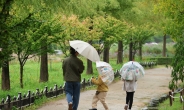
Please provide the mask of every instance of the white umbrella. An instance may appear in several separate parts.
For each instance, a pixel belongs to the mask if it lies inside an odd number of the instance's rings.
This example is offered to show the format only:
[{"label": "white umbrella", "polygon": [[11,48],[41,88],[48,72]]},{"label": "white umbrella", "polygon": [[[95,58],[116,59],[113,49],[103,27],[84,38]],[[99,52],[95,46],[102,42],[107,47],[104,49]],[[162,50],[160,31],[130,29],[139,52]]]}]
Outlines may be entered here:
[{"label": "white umbrella", "polygon": [[136,78],[137,79],[138,79],[144,76],[145,74],[144,68],[139,63],[135,61],[130,61],[126,63],[125,63],[120,70],[120,74],[123,79],[128,80],[132,80],[134,75]]},{"label": "white umbrella", "polygon": [[112,68],[110,64],[102,61],[97,61],[96,64],[96,66],[100,76],[101,76],[103,82],[107,84],[107,85],[111,83],[114,79],[114,73]]},{"label": "white umbrella", "polygon": [[94,62],[99,61],[100,61],[100,57],[99,57],[98,53],[94,47],[88,43],[80,40],[72,40],[74,41],[69,41],[71,47],[72,47],[80,54],[90,60]]}]

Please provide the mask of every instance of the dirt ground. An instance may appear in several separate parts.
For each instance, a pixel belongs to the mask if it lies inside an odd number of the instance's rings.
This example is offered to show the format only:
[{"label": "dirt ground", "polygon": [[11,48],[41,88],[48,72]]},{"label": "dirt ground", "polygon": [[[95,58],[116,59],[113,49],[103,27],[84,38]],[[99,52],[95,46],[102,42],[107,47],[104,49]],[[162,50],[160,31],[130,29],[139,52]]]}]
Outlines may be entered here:
[{"label": "dirt ground", "polygon": [[[168,86],[169,82],[171,79],[170,75],[171,73],[171,69],[169,68],[164,67],[160,67],[158,68],[157,68],[145,70],[145,77],[144,77],[137,82],[138,84],[136,92],[135,90],[134,98],[133,107],[132,105],[132,110],[140,110],[145,107],[149,103],[152,98],[158,97],[164,94],[168,94],[169,91]],[[126,92],[122,90],[123,81],[118,81],[109,85],[109,91],[107,95],[106,102],[108,105],[110,110],[123,110],[125,104]],[[78,110],[89,110],[90,107],[91,109],[91,104],[92,98],[95,92],[95,90],[89,90],[87,91],[81,92],[80,100]],[[67,106],[68,107],[66,99],[62,99],[60,100],[48,103],[39,108],[38,110],[67,110]],[[98,110],[104,110],[104,109],[101,103],[99,101],[98,103]]]}]

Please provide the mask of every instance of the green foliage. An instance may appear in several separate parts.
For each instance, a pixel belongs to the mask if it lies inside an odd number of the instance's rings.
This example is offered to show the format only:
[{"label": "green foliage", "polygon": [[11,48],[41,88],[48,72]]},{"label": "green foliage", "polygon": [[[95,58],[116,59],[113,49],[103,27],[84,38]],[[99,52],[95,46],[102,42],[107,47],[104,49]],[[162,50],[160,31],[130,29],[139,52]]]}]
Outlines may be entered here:
[{"label": "green foliage", "polygon": [[99,17],[94,17],[94,21],[93,19],[94,25],[94,29],[98,29],[102,34],[102,36],[98,38],[101,40],[102,40],[105,46],[105,47],[110,45],[120,39],[124,39],[122,38],[123,36],[123,32],[125,32],[124,29],[126,30],[127,28],[126,23],[116,19],[115,18],[110,16],[106,16],[106,17],[101,16]]},{"label": "green foliage", "polygon": [[147,50],[147,53],[151,53],[160,54],[162,53],[162,49],[155,47],[152,48]]},{"label": "green foliage", "polygon": [[169,57],[156,57],[154,58],[150,58],[150,60],[154,60],[158,62],[156,63],[159,65],[170,65],[172,61],[173,58]]},{"label": "green foliage", "polygon": [[173,39],[174,39],[180,36],[183,36],[183,27],[184,19],[183,21],[184,13],[183,15],[184,9],[183,11],[184,2],[181,0],[176,0],[178,1],[172,0],[158,0],[156,5],[155,8],[156,11],[161,13],[165,15],[165,17],[168,17],[169,18],[165,24],[166,25],[164,29],[165,31],[171,35]]},{"label": "green foliage", "polygon": [[182,38],[178,39],[178,40],[174,47],[175,47],[175,56],[173,58],[171,66],[173,67],[172,74],[171,73],[172,80],[170,84],[175,86],[174,87],[175,89],[178,85],[177,86],[178,81],[182,81],[182,82],[184,81],[184,77],[183,73],[184,69],[184,51],[183,53],[184,48],[183,41],[184,43],[184,38]]}]

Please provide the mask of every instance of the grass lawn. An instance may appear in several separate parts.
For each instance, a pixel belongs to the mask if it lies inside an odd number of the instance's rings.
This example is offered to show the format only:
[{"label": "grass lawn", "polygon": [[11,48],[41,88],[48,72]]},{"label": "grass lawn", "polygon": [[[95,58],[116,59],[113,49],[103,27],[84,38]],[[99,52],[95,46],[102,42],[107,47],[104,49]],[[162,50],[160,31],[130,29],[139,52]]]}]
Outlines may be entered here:
[{"label": "grass lawn", "polygon": [[178,92],[174,97],[178,97],[176,98],[175,98],[172,104],[172,106],[170,106],[170,102],[169,98],[165,101],[164,102],[159,104],[158,110],[183,110],[183,106],[184,106],[180,101],[180,97],[179,99],[180,95]]}]

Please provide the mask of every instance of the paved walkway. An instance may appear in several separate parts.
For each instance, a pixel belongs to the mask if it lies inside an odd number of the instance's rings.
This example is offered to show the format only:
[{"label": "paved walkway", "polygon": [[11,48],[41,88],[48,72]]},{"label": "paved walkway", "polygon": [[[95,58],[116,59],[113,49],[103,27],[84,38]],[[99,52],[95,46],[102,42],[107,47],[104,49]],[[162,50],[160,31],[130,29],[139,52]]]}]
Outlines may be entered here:
[{"label": "paved walkway", "polygon": [[[171,73],[171,69],[169,68],[162,67],[158,68],[145,70],[145,77],[139,80],[138,82],[138,86],[134,96],[134,100],[132,110],[140,110],[144,107],[145,107],[148,102],[152,99],[150,98],[158,97],[169,92],[168,86],[169,82],[171,79],[170,75]],[[125,102],[125,100],[126,92],[122,90],[123,81],[118,81],[109,85],[109,91],[107,95],[106,101],[110,109],[111,110],[123,110]],[[80,101],[79,105],[78,110],[89,110],[90,107],[91,109],[91,104],[92,98],[96,90],[89,90],[87,91],[81,92]],[[38,109],[39,110],[67,110],[67,108],[68,108],[66,99],[65,98],[60,100],[47,103]],[[104,109],[101,103],[99,101],[98,103],[98,110],[104,110]]]}]

